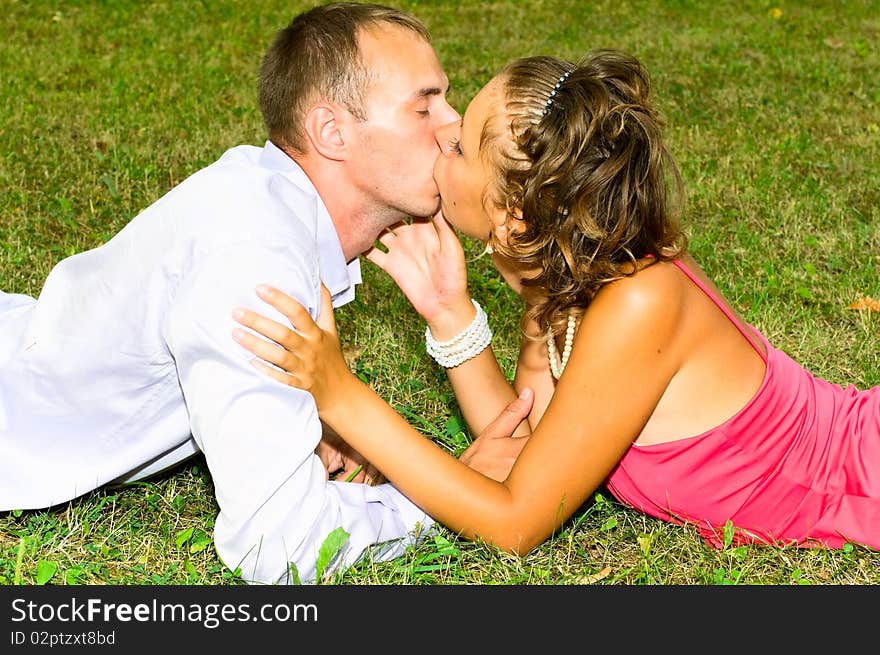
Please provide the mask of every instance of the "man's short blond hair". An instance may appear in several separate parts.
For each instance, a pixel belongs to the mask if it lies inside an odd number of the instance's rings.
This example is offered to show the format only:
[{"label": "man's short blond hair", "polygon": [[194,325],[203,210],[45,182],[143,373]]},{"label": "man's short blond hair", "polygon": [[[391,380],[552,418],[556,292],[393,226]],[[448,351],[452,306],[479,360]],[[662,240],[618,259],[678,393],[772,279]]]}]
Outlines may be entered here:
[{"label": "man's short blond hair", "polygon": [[429,31],[417,18],[401,10],[370,3],[341,2],[317,6],[295,17],[289,25],[278,32],[263,58],[259,72],[259,104],[269,137],[278,146],[286,146],[299,153],[305,152],[306,142],[303,126],[305,114],[315,101],[326,100],[340,104],[360,120],[365,120],[364,99],[370,76],[362,61],[358,40],[360,32],[387,24],[410,30],[430,43]]}]

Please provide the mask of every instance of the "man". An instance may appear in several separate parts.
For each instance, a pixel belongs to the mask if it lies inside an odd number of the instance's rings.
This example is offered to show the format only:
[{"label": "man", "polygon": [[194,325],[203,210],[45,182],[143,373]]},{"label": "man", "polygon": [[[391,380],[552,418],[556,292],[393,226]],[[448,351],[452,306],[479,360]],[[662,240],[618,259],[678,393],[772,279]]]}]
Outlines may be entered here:
[{"label": "man", "polygon": [[219,557],[247,581],[264,583],[314,581],[319,547],[331,531],[341,526],[350,536],[331,569],[352,564],[371,544],[389,542],[379,557],[398,556],[418,526],[432,521],[388,484],[374,486],[331,481],[315,450],[323,432],[311,396],[279,385],[249,366],[249,355],[230,336],[235,306],[258,307],[254,286],[267,282],[288,292],[318,314],[322,282],[332,292],[334,307],[350,301],[361,278],[358,255],[371,247],[382,229],[407,217],[428,217],[439,209],[439,195],[431,173],[439,149],[433,131],[458,117],[444,97],[449,85],[423,25],[407,13],[375,5],[343,3],[317,7],[300,15],[276,36],[261,64],[259,98],[269,137],[263,148],[238,145],[156,201],[103,246],[62,260],[49,274],[38,299],[0,293],[0,510],[43,508],[65,502],[108,483],[139,479],[177,464],[197,452],[204,453],[214,483],[219,510],[213,535]]}]

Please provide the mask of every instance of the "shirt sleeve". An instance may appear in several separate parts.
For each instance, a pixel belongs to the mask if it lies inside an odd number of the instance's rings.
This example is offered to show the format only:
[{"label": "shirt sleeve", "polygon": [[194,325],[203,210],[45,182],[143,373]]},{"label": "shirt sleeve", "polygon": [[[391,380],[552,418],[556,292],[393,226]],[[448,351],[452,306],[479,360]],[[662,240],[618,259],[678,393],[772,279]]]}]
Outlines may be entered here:
[{"label": "shirt sleeve", "polygon": [[323,432],[311,394],[288,387],[260,373],[248,363],[253,356],[231,338],[235,323],[230,315],[235,306],[245,306],[286,324],[288,320],[258,298],[254,290],[258,283],[269,283],[297,298],[315,317],[320,304],[317,264],[306,251],[298,262],[289,248],[269,247],[261,243],[241,243],[205,258],[179,285],[167,322],[166,337],[176,361],[194,438],[206,457],[219,507],[213,535],[219,557],[233,570],[240,568],[242,578],[252,583],[314,583],[321,544],[337,527],[349,534],[346,543],[324,570],[331,571],[350,566],[374,543],[383,547],[370,549],[375,560],[397,557],[434,522],[392,486],[328,481],[323,463],[314,452]]}]

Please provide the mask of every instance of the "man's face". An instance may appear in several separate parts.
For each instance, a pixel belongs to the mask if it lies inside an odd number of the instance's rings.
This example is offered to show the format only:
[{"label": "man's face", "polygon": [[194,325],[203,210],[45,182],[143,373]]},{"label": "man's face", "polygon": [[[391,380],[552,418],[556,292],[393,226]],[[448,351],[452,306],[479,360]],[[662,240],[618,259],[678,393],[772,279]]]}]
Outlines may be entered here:
[{"label": "man's face", "polygon": [[440,203],[438,188],[433,178],[433,166],[440,152],[434,133],[437,128],[458,118],[458,114],[446,101],[448,80],[431,45],[409,30],[395,26],[386,25],[379,28],[363,31],[359,36],[362,59],[370,75],[364,103],[365,121],[356,124],[356,137],[353,148],[355,154],[349,161],[354,181],[376,214],[386,221],[380,228],[400,220],[402,215],[421,217],[435,215]]}]

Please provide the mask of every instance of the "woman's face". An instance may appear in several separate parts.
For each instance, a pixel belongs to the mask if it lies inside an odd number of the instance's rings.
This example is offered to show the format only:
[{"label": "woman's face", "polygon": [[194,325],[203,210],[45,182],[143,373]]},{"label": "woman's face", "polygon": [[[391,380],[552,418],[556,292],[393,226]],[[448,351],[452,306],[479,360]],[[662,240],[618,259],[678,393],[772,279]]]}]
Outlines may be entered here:
[{"label": "woman's face", "polygon": [[434,178],[439,189],[443,216],[464,235],[486,243],[492,229],[492,217],[500,211],[484,205],[484,193],[493,177],[492,166],[480,156],[479,147],[482,130],[493,109],[500,106],[503,99],[503,87],[498,78],[493,78],[471,101],[462,119],[438,129],[435,135],[442,151],[434,166]]}]

